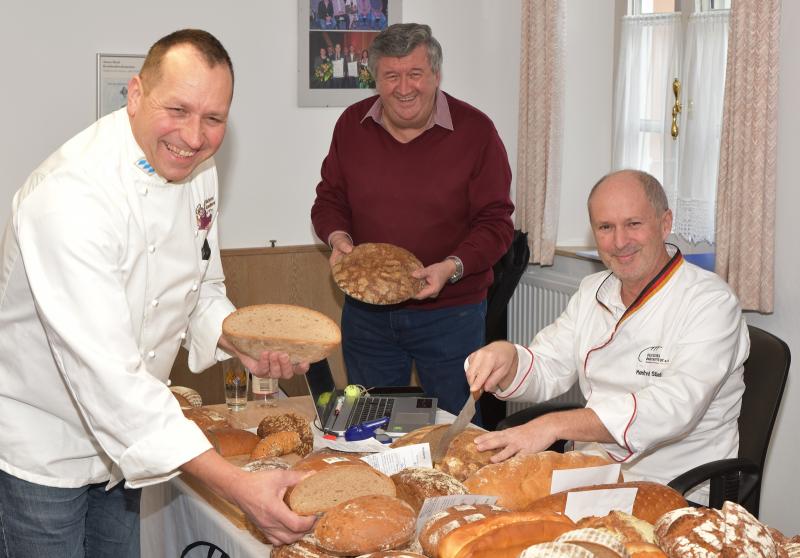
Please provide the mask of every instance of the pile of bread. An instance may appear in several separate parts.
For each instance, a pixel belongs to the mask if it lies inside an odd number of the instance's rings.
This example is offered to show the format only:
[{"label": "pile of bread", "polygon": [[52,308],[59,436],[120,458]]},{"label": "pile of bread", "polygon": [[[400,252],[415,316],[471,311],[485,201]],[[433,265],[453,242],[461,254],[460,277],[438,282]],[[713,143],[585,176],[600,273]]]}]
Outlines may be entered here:
[{"label": "pile of bread", "polygon": [[[266,417],[253,437],[257,439],[250,452],[259,447],[278,445],[306,456],[290,466],[293,470],[313,472],[285,494],[286,503],[296,514],[320,516],[312,532],[296,543],[272,549],[275,558],[352,557],[461,558],[498,557],[642,558],[751,557],[800,558],[800,537],[789,539],[762,524],[739,505],[727,501],[722,510],[689,507],[681,495],[668,487],[652,482],[627,482],[583,487],[550,495],[553,470],[582,468],[609,464],[603,457],[575,452],[561,454],[550,452],[519,456],[498,464],[490,464],[491,452],[478,452],[473,440],[481,431],[469,428],[454,439],[441,463],[432,468],[409,467],[390,477],[370,466],[356,454],[325,451],[310,453],[313,438],[307,421],[303,417],[291,413]],[[629,487],[637,489],[631,515],[617,510],[601,517],[588,517],[575,522],[564,514],[569,492]],[[474,494],[497,496],[496,504],[455,505],[431,516],[419,527],[418,515],[427,497]],[[228,445],[230,427],[216,421],[205,430],[219,452],[248,453],[240,446]],[[396,447],[425,441],[437,427],[427,427],[409,434],[392,444]],[[265,467],[289,467],[287,463],[272,459],[263,462]],[[268,442],[288,437],[284,433],[294,434],[288,446]],[[277,455],[278,451],[267,450],[267,457]],[[261,536],[253,526],[253,535]]]}]

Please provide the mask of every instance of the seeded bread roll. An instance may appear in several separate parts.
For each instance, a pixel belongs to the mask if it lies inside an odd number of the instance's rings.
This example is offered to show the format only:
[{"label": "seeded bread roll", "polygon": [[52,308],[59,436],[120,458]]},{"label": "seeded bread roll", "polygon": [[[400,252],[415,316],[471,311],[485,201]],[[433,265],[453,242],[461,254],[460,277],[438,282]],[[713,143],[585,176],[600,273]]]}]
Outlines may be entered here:
[{"label": "seeded bread roll", "polygon": [[377,495],[394,498],[396,494],[396,489],[392,480],[386,475],[364,463],[363,465],[334,466],[319,471],[310,476],[306,477],[296,484],[286,498],[288,507],[300,515],[312,515],[326,512],[341,503],[357,497]]},{"label": "seeded bread roll", "polygon": [[244,307],[233,312],[223,321],[222,328],[224,336],[240,351],[258,360],[263,351],[288,353],[292,363],[309,362],[317,362],[327,357],[341,342],[341,335],[339,327],[336,322],[320,312],[299,306],[280,304],[264,304]]},{"label": "seeded bread roll", "polygon": [[470,493],[498,496],[497,504],[514,511],[527,509],[535,500],[550,495],[553,470],[572,469],[609,465],[610,461],[604,457],[578,452],[569,452],[562,454],[550,451],[523,455],[519,454],[504,462],[487,465],[466,479],[464,483]]},{"label": "seeded bread roll", "polygon": [[[479,452],[473,440],[484,432],[476,428],[467,428],[452,440],[441,462],[434,463],[434,467],[452,476],[462,482],[468,477],[490,463],[490,458],[496,452],[488,451]],[[410,432],[392,443],[391,447],[395,448],[420,443],[430,442],[439,438],[448,425],[430,425]]]},{"label": "seeded bread roll", "polygon": [[259,439],[257,443],[253,448],[250,454],[250,459],[253,460],[272,457],[279,457],[294,452],[300,445],[300,435],[296,432],[293,431],[289,432],[278,432]]},{"label": "seeded bread roll", "polygon": [[469,494],[466,487],[452,476],[434,469],[423,467],[408,467],[395,474],[391,477],[397,489],[397,496],[411,505],[418,514],[426,498],[440,496]]},{"label": "seeded bread roll", "polygon": [[[353,498],[330,509],[316,524],[313,532],[320,547],[332,554],[343,556],[355,556],[383,550],[392,550],[404,547],[409,543],[414,534],[416,515],[411,507],[400,499],[384,495],[372,495]],[[357,467],[332,469],[334,471],[357,470]]]},{"label": "seeded bread roll", "polygon": [[391,244],[381,243],[364,243],[354,247],[350,253],[342,256],[332,267],[333,278],[342,291],[353,298],[370,304],[383,305],[400,303],[411,298],[424,288],[425,281],[411,276],[412,272],[423,267],[422,263],[408,250]]},{"label": "seeded bread roll", "polygon": [[212,428],[206,431],[206,435],[216,451],[224,457],[228,457],[238,455],[249,454],[260,440],[257,435],[245,430],[233,428]]},{"label": "seeded bread roll", "polygon": [[450,507],[431,516],[420,531],[419,541],[424,553],[432,558],[439,558],[438,549],[440,541],[450,532],[462,526],[484,519],[489,516],[508,512],[503,508],[487,504],[478,504],[472,505],[464,504]]},{"label": "seeded bread roll", "polygon": [[620,488],[636,488],[636,495],[633,506],[632,515],[651,524],[668,511],[687,506],[686,501],[681,494],[670,487],[658,483],[645,481],[631,481],[633,482],[618,483],[580,487],[543,497],[528,504],[524,509],[533,510],[550,510],[560,512],[564,512],[569,493],[597,490],[604,490]]},{"label": "seeded bread roll", "polygon": [[302,457],[307,455],[313,450],[313,434],[308,419],[293,412],[288,412],[277,414],[264,416],[257,429],[258,436],[262,438],[274,433],[290,431],[297,432],[300,438],[300,443],[295,452]]}]

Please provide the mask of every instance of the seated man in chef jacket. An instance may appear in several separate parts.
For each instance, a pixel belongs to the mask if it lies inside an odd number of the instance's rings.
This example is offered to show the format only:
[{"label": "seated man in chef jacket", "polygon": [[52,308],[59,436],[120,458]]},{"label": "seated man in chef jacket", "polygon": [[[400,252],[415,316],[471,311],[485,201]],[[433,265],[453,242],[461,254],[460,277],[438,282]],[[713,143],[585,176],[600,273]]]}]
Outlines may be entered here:
[{"label": "seated man in chef jacket", "polygon": [[[558,439],[574,441],[577,450],[600,446],[614,461],[621,463],[625,480],[649,480],[666,483],[690,468],[713,460],[738,456],[738,419],[743,391],[743,364],[749,353],[749,336],[736,295],[722,278],[686,261],[677,247],[664,243],[672,228],[672,217],[663,188],[655,178],[643,172],[626,170],[604,176],[592,189],[588,199],[589,218],[599,254],[608,270],[585,277],[560,318],[537,334],[528,348],[500,340],[470,355],[467,378],[473,391],[483,388],[502,400],[542,402],[566,392],[577,380],[587,403],[585,408],[543,415],[521,426],[482,435],[475,440],[479,450],[499,450],[493,461],[502,461],[520,452],[542,452]],[[707,486],[687,495],[695,501],[708,502]]]},{"label": "seated man in chef jacket", "polygon": [[161,39],[151,48],[139,74],[130,80],[127,107],[111,113],[68,141],[35,170],[13,199],[12,216],[0,248],[0,516],[0,546],[8,556],[73,556],[139,556],[139,489],[187,471],[242,509],[274,544],[294,541],[311,528],[314,519],[293,514],[282,501],[283,492],[302,476],[288,471],[247,473],[217,455],[197,425],[185,418],[166,385],[179,345],[188,349],[190,369],[200,371],[235,354],[255,375],[286,378],[309,369],[307,364],[293,368],[286,354],[264,353],[258,361],[238,352],[221,334],[222,320],[235,308],[226,297],[218,243],[218,184],[213,156],[223,140],[233,92],[233,66],[220,41],[202,30],[180,30]]}]

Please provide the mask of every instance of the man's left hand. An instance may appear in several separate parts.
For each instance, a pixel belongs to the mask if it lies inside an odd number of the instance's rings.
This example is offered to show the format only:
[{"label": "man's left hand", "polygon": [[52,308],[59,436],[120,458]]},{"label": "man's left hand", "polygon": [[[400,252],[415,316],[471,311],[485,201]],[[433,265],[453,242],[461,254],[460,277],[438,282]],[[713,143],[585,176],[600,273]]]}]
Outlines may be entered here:
[{"label": "man's left hand", "polygon": [[445,261],[436,263],[424,268],[413,271],[412,276],[416,278],[425,280],[426,285],[413,299],[422,300],[428,298],[436,298],[449,279],[455,271],[455,265],[450,259]]},{"label": "man's left hand", "polygon": [[304,374],[309,370],[309,363],[304,363],[292,364],[288,354],[280,352],[272,352],[266,351],[262,352],[259,359],[255,359],[240,351],[228,340],[222,335],[219,340],[218,344],[223,350],[239,359],[246,368],[254,375],[258,377],[264,377],[290,379],[295,375]]}]

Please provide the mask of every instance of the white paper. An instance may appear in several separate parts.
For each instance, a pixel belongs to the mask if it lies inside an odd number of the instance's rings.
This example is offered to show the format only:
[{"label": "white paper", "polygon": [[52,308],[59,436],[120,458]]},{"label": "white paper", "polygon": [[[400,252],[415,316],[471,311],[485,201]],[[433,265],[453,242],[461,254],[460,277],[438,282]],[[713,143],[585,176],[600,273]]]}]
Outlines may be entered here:
[{"label": "white paper", "polygon": [[344,60],[345,59],[341,58],[337,60],[333,60],[333,78],[340,78],[344,77]]},{"label": "white paper", "polygon": [[603,484],[609,484],[619,482],[620,464],[611,464],[602,466],[573,469],[554,470],[552,475],[551,488],[551,494],[579,487]]},{"label": "white paper", "polygon": [[357,77],[358,73],[358,61],[354,61],[352,62],[348,62],[347,65],[347,71],[349,76],[352,77]]},{"label": "white paper", "polygon": [[318,449],[319,447],[332,449],[337,451],[350,452],[384,452],[389,450],[388,446],[371,437],[365,440],[353,441],[345,441],[343,438],[335,440],[331,440],[321,437],[315,440],[314,448]]},{"label": "white paper", "polygon": [[458,505],[465,505],[486,504],[495,505],[498,498],[497,496],[479,495],[452,495],[426,498],[420,510],[416,525],[417,539],[420,531],[431,517],[438,512],[450,507]]},{"label": "white paper", "polygon": [[408,467],[423,467],[432,468],[433,466],[431,458],[430,447],[428,443],[414,444],[398,448],[390,449],[381,453],[362,457],[361,459],[373,467],[390,476]]},{"label": "white paper", "polygon": [[592,516],[604,516],[614,509],[631,514],[638,489],[634,487],[591,490],[576,492],[568,492],[564,513],[575,522],[585,517]]}]

